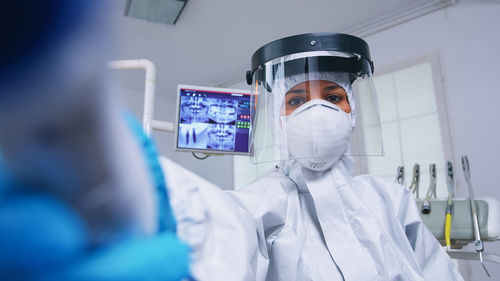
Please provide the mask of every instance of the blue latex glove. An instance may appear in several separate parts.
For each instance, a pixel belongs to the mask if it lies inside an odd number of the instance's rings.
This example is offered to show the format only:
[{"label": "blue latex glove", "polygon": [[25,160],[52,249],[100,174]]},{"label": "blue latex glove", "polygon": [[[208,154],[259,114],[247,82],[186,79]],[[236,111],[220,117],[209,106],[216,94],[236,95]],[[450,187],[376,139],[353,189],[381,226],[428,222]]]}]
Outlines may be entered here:
[{"label": "blue latex glove", "polygon": [[134,133],[142,148],[152,175],[157,194],[158,212],[158,223],[160,232],[168,231],[176,233],[176,222],[169,202],[169,197],[167,191],[166,181],[158,159],[158,154],[157,149],[152,139],[147,136],[135,116],[132,113],[124,112],[123,117],[132,131]]},{"label": "blue latex glove", "polygon": [[146,238],[131,237],[114,245],[110,245],[96,249],[86,249],[87,237],[84,225],[73,211],[57,200],[45,196],[22,194],[3,198],[0,207],[0,260],[0,280],[31,280],[52,281],[75,280],[89,281],[98,280],[179,280],[188,277],[188,247],[181,242],[174,234],[166,232],[157,236]]},{"label": "blue latex glove", "polygon": [[68,280],[79,281],[105,281],[118,280],[122,281],[145,280],[157,281],[155,280],[176,281],[188,277],[188,247],[180,242],[176,236],[170,233],[165,233],[151,238],[133,239],[129,239],[111,247],[102,249],[83,257],[75,262],[66,266],[61,270],[55,270],[47,274],[42,275],[34,280],[45,281],[64,281]]},{"label": "blue latex glove", "polygon": [[78,217],[68,207],[56,200],[46,196],[25,194],[3,196],[0,205],[0,280],[29,280],[31,275],[38,274],[83,253],[87,240],[87,236],[84,226]]},{"label": "blue latex glove", "polygon": [[[131,237],[112,245],[105,245],[99,248],[88,249],[88,235],[84,224],[76,213],[62,202],[47,195],[28,193],[21,186],[15,186],[6,176],[0,161],[0,280],[33,280],[48,281],[79,280],[83,281],[106,280],[155,280],[176,281],[189,277],[188,247],[175,236],[175,220],[169,203],[165,179],[158,160],[155,146],[143,132],[141,126],[129,115],[126,119],[141,143],[154,179],[158,195],[160,234],[153,237]],[[13,195],[11,191],[20,192]]]}]

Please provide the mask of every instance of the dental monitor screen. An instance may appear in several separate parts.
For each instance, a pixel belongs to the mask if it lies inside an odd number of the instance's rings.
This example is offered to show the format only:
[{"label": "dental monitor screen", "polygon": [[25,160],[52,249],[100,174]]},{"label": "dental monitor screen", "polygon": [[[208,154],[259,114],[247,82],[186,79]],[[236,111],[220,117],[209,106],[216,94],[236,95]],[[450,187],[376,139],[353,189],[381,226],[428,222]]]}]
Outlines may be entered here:
[{"label": "dental monitor screen", "polygon": [[242,90],[235,90],[182,85],[178,85],[178,92],[176,138],[176,151],[185,151],[224,154],[237,154],[248,155],[248,146],[250,127],[250,92]]}]

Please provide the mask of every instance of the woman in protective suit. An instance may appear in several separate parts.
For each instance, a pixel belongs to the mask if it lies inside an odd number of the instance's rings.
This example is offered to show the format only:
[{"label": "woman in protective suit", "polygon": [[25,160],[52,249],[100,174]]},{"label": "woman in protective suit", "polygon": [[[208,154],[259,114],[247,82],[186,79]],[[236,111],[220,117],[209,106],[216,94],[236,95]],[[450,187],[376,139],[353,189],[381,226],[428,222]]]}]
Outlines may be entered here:
[{"label": "woman in protective suit", "polygon": [[[372,139],[354,139],[356,119],[380,131],[372,79],[373,65],[366,42],[356,37],[343,34],[306,34],[284,38],[270,43],[256,51],[252,58],[252,69],[246,77],[253,90],[253,141],[251,146],[256,162],[279,160],[279,166],[258,180],[232,194],[262,224],[269,264],[266,280],[463,280],[454,264],[421,220],[416,203],[410,191],[400,185],[370,175],[351,177],[354,166],[353,155],[376,154],[381,145],[380,135],[371,134]],[[357,115],[357,104],[364,111]]]},{"label": "woman in protective suit", "polygon": [[[354,155],[382,155],[382,147],[378,111],[374,102],[375,95],[372,78],[373,66],[366,42],[356,37],[343,34],[304,34],[274,41],[257,50],[252,58],[252,68],[246,79],[252,86],[252,132],[250,146],[255,162],[275,161],[280,165],[247,186],[236,191],[222,192],[215,186],[164,158],[160,160],[166,179],[168,190],[177,223],[178,234],[191,248],[191,274],[197,280],[463,280],[453,263],[434,237],[422,222],[413,195],[401,185],[368,175],[352,177]],[[356,129],[356,122],[371,130],[365,137]]]}]

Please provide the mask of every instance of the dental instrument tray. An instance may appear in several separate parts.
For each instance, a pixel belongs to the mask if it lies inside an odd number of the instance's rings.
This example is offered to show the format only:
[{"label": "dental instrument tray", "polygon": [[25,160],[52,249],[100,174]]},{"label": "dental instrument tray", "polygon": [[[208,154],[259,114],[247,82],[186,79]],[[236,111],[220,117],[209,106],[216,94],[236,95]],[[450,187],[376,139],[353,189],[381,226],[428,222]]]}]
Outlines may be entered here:
[{"label": "dental instrument tray", "polygon": [[[453,210],[453,218],[451,226],[451,232],[452,248],[460,248],[464,245],[475,241],[473,223],[471,215],[471,211],[470,200],[466,198],[457,198],[453,200],[454,207]],[[493,198],[484,197],[476,199],[476,204],[480,233],[483,240],[490,241],[500,239],[500,205],[499,201]],[[425,214],[421,214],[422,220],[435,237],[444,245],[445,235],[445,223],[444,216],[447,206],[447,199],[431,199],[430,203],[432,207],[432,212]],[[417,200],[417,204],[420,210],[424,200]]]}]

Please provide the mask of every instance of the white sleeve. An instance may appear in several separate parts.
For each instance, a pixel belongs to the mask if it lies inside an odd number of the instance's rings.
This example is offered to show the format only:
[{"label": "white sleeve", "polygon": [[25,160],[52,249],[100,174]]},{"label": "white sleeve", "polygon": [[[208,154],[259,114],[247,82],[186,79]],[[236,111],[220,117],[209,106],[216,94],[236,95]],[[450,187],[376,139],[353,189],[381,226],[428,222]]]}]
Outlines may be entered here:
[{"label": "white sleeve", "polygon": [[415,254],[418,263],[424,275],[425,280],[463,280],[455,265],[437,240],[424,224],[421,219],[419,210],[410,190],[404,189],[398,210],[399,210],[397,215],[401,223],[405,230],[408,239]]},{"label": "white sleeve", "polygon": [[215,280],[265,280],[267,272],[268,260],[262,223],[240,206],[226,193],[216,186],[169,160],[161,157],[160,162],[166,178],[167,187],[172,207],[177,223],[177,235],[191,247],[191,275],[197,280],[204,280],[208,281]]}]

